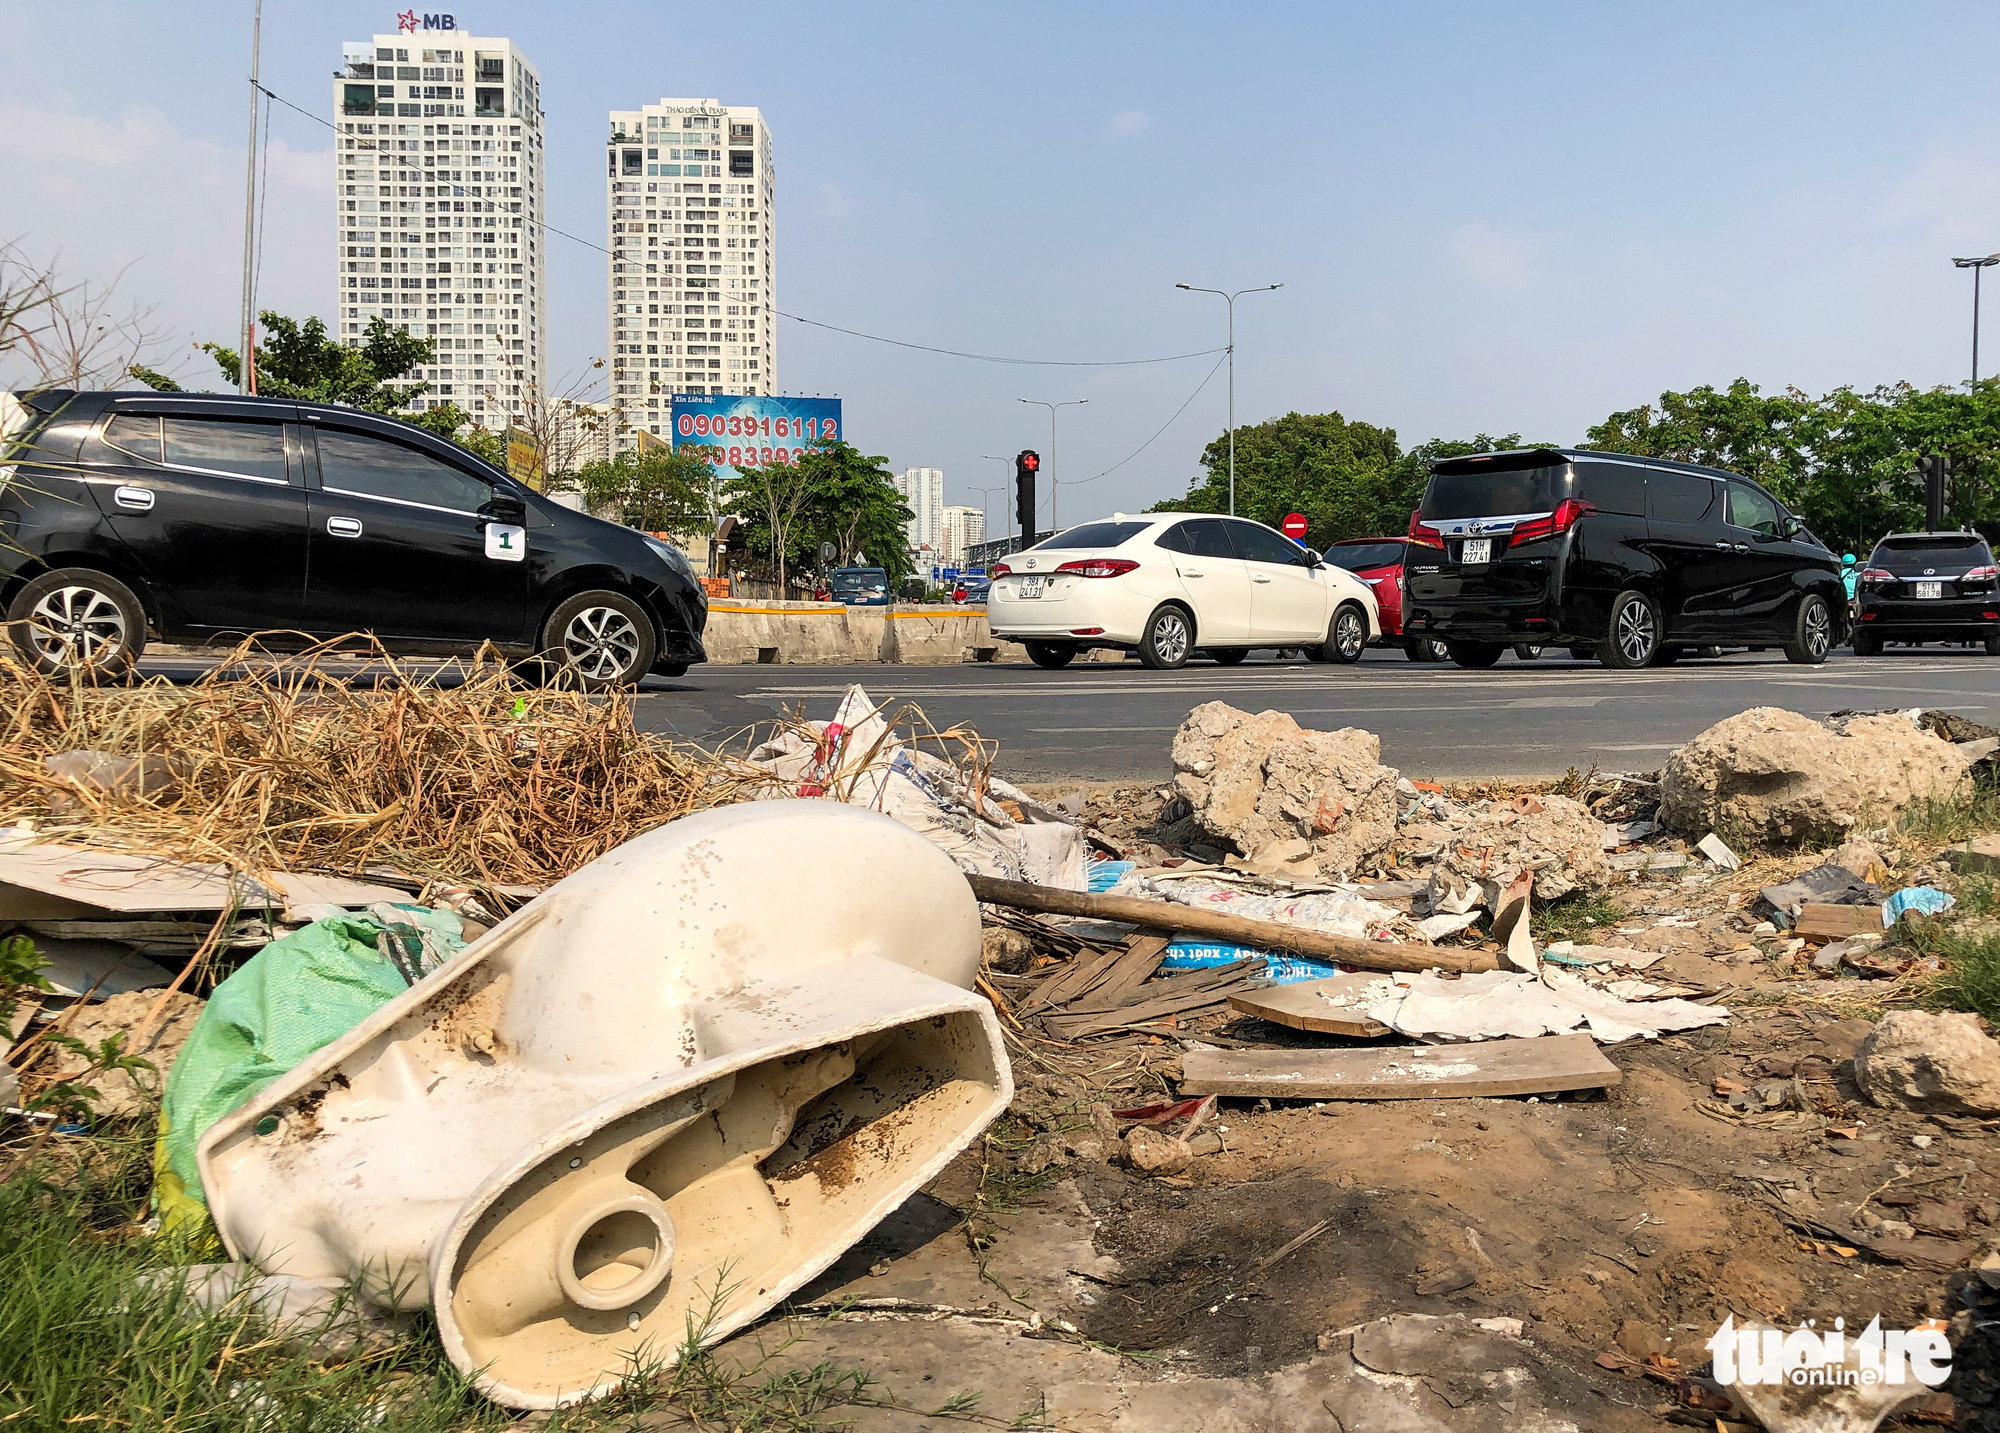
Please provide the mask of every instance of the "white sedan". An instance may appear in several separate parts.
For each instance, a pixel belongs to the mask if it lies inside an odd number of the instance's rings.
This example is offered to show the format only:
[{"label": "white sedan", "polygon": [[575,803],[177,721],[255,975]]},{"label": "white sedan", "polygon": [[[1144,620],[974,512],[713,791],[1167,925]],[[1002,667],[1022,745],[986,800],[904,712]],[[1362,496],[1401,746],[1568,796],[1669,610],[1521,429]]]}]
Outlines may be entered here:
[{"label": "white sedan", "polygon": [[1056,669],[1091,647],[1134,650],[1149,668],[1177,668],[1199,649],[1225,665],[1239,662],[1254,648],[1302,648],[1314,660],[1353,663],[1381,632],[1376,599],[1365,583],[1268,527],[1240,518],[1181,514],[1132,517],[1121,515],[1062,532],[992,565],[986,613],[994,636],[1022,642],[1037,665]]}]

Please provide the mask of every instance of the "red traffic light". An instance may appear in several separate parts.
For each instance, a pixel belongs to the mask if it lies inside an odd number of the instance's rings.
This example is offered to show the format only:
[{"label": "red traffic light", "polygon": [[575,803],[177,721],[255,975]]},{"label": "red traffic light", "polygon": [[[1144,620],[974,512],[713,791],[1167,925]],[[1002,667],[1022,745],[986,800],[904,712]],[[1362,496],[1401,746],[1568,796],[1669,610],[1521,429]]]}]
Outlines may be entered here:
[{"label": "red traffic light", "polygon": [[1033,472],[1039,469],[1039,455],[1032,451],[1025,451],[1018,456],[1017,461],[1018,466],[1028,472]]}]

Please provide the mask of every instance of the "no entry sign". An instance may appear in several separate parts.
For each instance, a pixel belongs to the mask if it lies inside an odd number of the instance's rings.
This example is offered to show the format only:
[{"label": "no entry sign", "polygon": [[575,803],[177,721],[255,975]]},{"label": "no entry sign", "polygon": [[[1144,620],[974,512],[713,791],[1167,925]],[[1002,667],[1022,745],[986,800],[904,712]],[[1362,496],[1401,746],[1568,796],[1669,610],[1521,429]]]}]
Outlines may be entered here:
[{"label": "no entry sign", "polygon": [[1281,529],[1286,536],[1296,541],[1302,540],[1306,535],[1308,524],[1306,517],[1300,513],[1294,512],[1284,517]]}]

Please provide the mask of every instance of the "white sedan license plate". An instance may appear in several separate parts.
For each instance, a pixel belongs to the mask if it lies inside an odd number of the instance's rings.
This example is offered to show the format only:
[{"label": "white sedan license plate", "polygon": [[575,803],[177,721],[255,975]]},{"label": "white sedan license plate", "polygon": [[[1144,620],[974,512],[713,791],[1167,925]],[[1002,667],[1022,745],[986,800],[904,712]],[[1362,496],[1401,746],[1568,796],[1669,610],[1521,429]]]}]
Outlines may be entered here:
[{"label": "white sedan license plate", "polygon": [[1020,584],[1018,596],[1023,599],[1039,599],[1043,594],[1044,576],[1029,576],[1022,579]]},{"label": "white sedan license plate", "polygon": [[1942,595],[1942,581],[1917,581],[1915,585],[1915,596],[1919,599],[1940,599]]},{"label": "white sedan license plate", "polygon": [[1463,565],[1487,564],[1491,559],[1492,539],[1467,539],[1462,543],[1460,560]]}]

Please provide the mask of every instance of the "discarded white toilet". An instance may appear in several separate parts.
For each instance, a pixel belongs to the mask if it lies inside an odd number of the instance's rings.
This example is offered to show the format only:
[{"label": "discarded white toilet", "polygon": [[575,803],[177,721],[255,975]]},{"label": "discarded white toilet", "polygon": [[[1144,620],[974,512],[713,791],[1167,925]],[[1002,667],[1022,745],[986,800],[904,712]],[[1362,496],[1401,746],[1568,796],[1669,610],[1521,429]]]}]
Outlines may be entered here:
[{"label": "discarded white toilet", "polygon": [[447,1354],[501,1404],[546,1409],[609,1391],[638,1357],[671,1361],[693,1318],[711,1341],[747,1324],[815,1277],[982,1132],[1012,1099],[1010,1072],[993,1008],[970,990],[981,951],[978,908],[962,875],[937,846],[889,818],[832,802],[793,801],[736,806],[689,817],[630,842],[576,873],[205,1134],[197,1154],[209,1206],[231,1255],[277,1274],[358,1278],[367,1297],[389,1309],[433,1306]]}]

